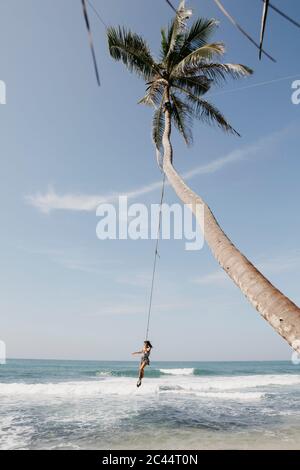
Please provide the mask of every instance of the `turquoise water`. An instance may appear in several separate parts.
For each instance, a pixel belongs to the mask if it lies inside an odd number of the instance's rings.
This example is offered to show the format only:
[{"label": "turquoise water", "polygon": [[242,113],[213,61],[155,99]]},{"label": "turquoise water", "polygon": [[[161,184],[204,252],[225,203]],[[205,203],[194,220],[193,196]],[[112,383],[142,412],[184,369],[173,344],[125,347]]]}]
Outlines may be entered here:
[{"label": "turquoise water", "polygon": [[289,448],[300,449],[300,367],[286,361],[278,362],[154,362],[147,368],[142,388],[135,388],[138,362],[8,360],[6,365],[0,365],[0,449],[104,449],[145,448],[149,449],[210,448]]}]

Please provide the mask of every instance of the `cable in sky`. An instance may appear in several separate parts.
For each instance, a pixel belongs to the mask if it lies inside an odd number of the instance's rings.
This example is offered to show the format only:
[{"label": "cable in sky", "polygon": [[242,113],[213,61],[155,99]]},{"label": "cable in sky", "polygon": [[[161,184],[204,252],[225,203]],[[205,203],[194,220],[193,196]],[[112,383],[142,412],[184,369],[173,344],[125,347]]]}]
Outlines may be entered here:
[{"label": "cable in sky", "polygon": [[87,2],[90,6],[93,11],[98,18],[99,20],[106,29],[108,28],[108,26],[104,20],[103,19],[99,12],[90,0],[87,0]]},{"label": "cable in sky", "polygon": [[177,10],[176,9],[169,0],[165,0],[167,3],[172,9],[176,14],[177,12]]},{"label": "cable in sky", "polygon": [[[245,31],[227,11],[219,0],[213,0],[221,11],[238,30],[253,44],[259,49],[260,49],[260,45]],[[272,56],[262,49],[262,53],[266,55],[268,58],[274,62],[276,62],[276,61]]]},{"label": "cable in sky", "polygon": [[243,91],[244,90],[267,85],[279,82],[290,79],[294,79],[295,78],[300,77],[300,73],[297,74],[281,77],[274,79],[266,81],[247,85],[247,86],[235,88],[235,89],[224,90],[219,92],[214,93],[210,93],[206,96],[212,97],[210,96],[216,96],[239,91]]},{"label": "cable in sky", "polygon": [[[271,9],[272,9],[281,16],[293,24],[297,27],[300,28],[300,23],[295,20],[276,7],[271,3],[269,3],[270,10]],[[265,1],[263,0],[262,0],[263,2]]]},{"label": "cable in sky", "polygon": [[264,37],[265,30],[268,12],[269,6],[269,0],[263,0],[264,6],[263,5],[263,10],[261,24],[260,42],[259,49],[259,59],[261,60],[262,53],[262,49]]},{"label": "cable in sky", "polygon": [[81,0],[82,3],[83,13],[88,33],[89,42],[93,60],[96,77],[97,82],[99,87],[100,85],[100,79],[98,69],[95,52],[94,48],[92,35],[89,22],[85,0]]}]

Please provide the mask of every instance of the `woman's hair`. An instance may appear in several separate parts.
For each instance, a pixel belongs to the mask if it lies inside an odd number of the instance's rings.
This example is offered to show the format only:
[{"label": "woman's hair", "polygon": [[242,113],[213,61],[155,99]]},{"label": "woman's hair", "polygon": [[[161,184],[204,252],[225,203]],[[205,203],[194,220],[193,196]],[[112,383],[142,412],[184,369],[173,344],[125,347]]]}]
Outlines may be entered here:
[{"label": "woman's hair", "polygon": [[145,340],[144,342],[148,347],[153,348],[153,347],[150,341],[149,340]]}]

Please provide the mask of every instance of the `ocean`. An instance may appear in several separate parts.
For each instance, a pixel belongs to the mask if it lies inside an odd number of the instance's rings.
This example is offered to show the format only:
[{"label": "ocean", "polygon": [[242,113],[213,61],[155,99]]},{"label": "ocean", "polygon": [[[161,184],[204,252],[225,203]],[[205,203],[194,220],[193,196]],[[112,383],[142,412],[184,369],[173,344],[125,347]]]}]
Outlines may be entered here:
[{"label": "ocean", "polygon": [[138,362],[70,361],[42,360],[19,360],[9,359],[6,365],[0,365],[0,449],[300,449],[300,366],[287,361],[273,362],[151,362],[151,366],[146,369],[145,378],[140,389],[136,388]]}]

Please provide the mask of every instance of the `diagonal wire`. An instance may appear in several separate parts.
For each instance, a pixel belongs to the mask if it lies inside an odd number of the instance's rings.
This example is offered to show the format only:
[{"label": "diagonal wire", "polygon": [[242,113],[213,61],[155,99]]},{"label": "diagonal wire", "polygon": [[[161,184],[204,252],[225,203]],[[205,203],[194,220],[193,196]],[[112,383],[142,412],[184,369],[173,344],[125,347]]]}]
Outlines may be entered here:
[{"label": "diagonal wire", "polygon": [[108,26],[104,20],[103,19],[99,12],[94,5],[90,0],[87,0],[87,2],[90,6],[93,11],[98,18],[102,24],[107,30]]},{"label": "diagonal wire", "polygon": [[[300,23],[295,20],[276,7],[276,6],[271,3],[269,3],[270,10],[271,9],[272,9],[281,16],[293,24],[297,27],[300,28]],[[262,0],[263,2],[265,1],[263,0]]]},{"label": "diagonal wire", "polygon": [[88,15],[87,12],[86,4],[85,0],[81,0],[85,22],[88,33],[89,42],[95,70],[96,78],[98,85],[99,87],[100,85],[100,79],[97,64],[94,47],[93,42]]},{"label": "diagonal wire", "polygon": [[[244,30],[228,12],[224,7],[220,1],[221,0],[213,0],[221,11],[240,32],[253,44],[259,49],[260,47],[258,43]],[[276,61],[272,56],[262,49],[262,53],[266,55],[268,58],[274,62],[276,62]]]},{"label": "diagonal wire", "polygon": [[177,11],[175,7],[173,5],[170,0],[165,0],[167,4],[171,7],[174,12],[177,13]]},{"label": "diagonal wire", "polygon": [[259,82],[241,87],[236,88],[232,89],[229,89],[214,93],[210,93],[205,96],[213,97],[229,93],[233,93],[244,90],[258,87],[276,83],[286,80],[296,78],[300,76],[300,72],[298,74],[281,77],[270,80]]},{"label": "diagonal wire", "polygon": [[259,50],[259,60],[261,60],[262,53],[262,49],[265,31],[266,24],[269,6],[269,0],[264,0],[263,3],[264,3],[262,16],[261,25],[260,41]]}]

